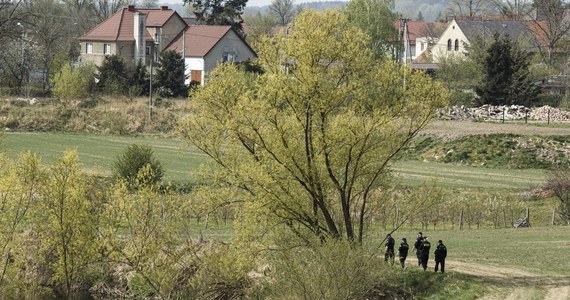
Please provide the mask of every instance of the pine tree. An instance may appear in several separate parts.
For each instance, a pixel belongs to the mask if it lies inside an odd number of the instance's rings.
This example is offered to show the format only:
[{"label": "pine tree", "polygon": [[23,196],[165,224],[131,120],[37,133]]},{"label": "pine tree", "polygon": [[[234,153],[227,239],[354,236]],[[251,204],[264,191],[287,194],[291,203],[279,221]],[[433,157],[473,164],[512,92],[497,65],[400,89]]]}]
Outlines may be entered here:
[{"label": "pine tree", "polygon": [[479,104],[504,105],[527,105],[533,102],[537,98],[538,90],[529,79],[529,72],[528,68],[530,56],[528,52],[521,48],[518,44],[514,42],[507,36],[502,38],[496,33],[493,41],[486,50],[487,54],[483,62],[483,71],[484,75],[480,85],[476,88],[476,92],[480,98]]},{"label": "pine tree", "polygon": [[160,56],[159,63],[160,67],[157,71],[156,80],[159,95],[163,97],[172,97],[187,96],[187,90],[185,84],[185,78],[186,80],[184,60],[181,55],[175,51],[165,51]]},{"label": "pine tree", "polygon": [[243,37],[245,37],[242,24],[243,24],[242,14],[248,0],[184,0],[184,4],[192,4],[193,11],[199,22],[209,25],[230,25],[237,33]]}]

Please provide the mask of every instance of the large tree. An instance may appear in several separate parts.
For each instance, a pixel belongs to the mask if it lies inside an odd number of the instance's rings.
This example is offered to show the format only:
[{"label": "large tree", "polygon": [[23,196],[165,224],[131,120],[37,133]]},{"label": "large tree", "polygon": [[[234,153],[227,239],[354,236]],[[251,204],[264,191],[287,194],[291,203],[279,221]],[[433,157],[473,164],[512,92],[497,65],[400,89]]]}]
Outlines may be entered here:
[{"label": "large tree", "polygon": [[517,43],[513,41],[507,36],[501,37],[496,33],[493,41],[486,50],[487,54],[483,60],[483,78],[476,90],[480,98],[480,104],[507,105],[529,105],[536,99],[538,92],[538,88],[533,84],[529,78],[529,73],[530,53],[524,49]]},{"label": "large tree", "polygon": [[546,47],[546,60],[548,63],[552,63],[552,55],[561,42],[567,35],[570,30],[570,13],[565,2],[561,0],[534,0],[535,14],[531,14],[531,18],[533,22],[532,26],[541,38],[540,42]]},{"label": "large tree", "polygon": [[372,48],[376,57],[386,57],[398,53],[402,45],[398,41],[398,31],[394,25],[398,17],[396,14],[391,11],[390,6],[394,2],[391,0],[352,0],[347,5],[346,13],[350,22],[358,27],[370,36],[370,40]]},{"label": "large tree", "polygon": [[234,30],[243,37],[245,37],[242,24],[243,23],[242,14],[248,0],[184,0],[184,3],[192,5],[193,12],[199,22],[209,25],[231,25]]},{"label": "large tree", "polygon": [[269,13],[273,16],[278,20],[278,24],[284,26],[288,24],[292,19],[295,13],[293,0],[272,0],[272,1],[269,7]]},{"label": "large tree", "polygon": [[32,1],[28,4],[28,8],[33,16],[29,19],[32,24],[33,30],[29,30],[29,37],[33,42],[37,50],[37,65],[43,72],[42,85],[44,89],[51,89],[50,75],[53,75],[52,68],[53,63],[57,55],[63,52],[66,57],[69,51],[69,40],[73,35],[74,28],[71,21],[65,17],[65,7],[61,2],[53,0],[38,0]]},{"label": "large tree", "polygon": [[451,0],[448,4],[448,12],[456,18],[463,19],[474,19],[479,16],[488,15],[493,8],[491,4],[488,0]]},{"label": "large tree", "polygon": [[5,1],[0,1],[0,43],[6,38],[10,39],[15,37],[19,34],[17,29],[15,30],[18,22],[23,23],[29,15],[28,11],[23,8],[25,1],[21,0],[11,1],[3,0]]},{"label": "large tree", "polygon": [[532,7],[534,0],[489,0],[492,6],[503,16],[510,19],[515,20],[520,20],[525,18],[529,13],[532,9]]},{"label": "large tree", "polygon": [[[266,39],[259,47],[259,61],[265,72],[260,75],[247,74],[232,65],[224,64],[211,73],[208,84],[192,96],[190,117],[180,126],[189,142],[209,156],[212,164],[203,172],[209,184],[196,190],[196,197],[204,199],[215,208],[236,204],[239,210],[236,236],[247,237],[247,233],[291,233],[302,239],[342,239],[361,242],[372,210],[381,203],[381,195],[388,182],[390,164],[403,147],[432,119],[437,108],[447,104],[447,93],[443,87],[422,72],[414,72],[394,62],[376,60],[370,48],[370,38],[347,20],[346,16],[336,11],[304,11],[295,19],[287,36],[280,35]],[[405,71],[408,81],[404,88],[402,82]]]}]

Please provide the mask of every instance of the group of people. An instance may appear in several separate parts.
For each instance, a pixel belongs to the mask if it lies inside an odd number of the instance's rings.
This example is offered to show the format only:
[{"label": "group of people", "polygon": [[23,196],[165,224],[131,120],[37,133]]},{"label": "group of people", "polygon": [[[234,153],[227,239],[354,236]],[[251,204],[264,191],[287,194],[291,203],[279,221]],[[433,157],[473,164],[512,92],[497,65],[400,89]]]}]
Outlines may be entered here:
[{"label": "group of people", "polygon": [[[418,236],[414,244],[414,248],[416,251],[416,255],[418,259],[418,266],[422,266],[423,270],[426,271],[428,265],[429,255],[431,248],[431,244],[428,239],[428,237],[423,235],[422,232],[418,232]],[[445,259],[447,255],[447,250],[442,240],[439,240],[435,248],[434,254],[435,256],[435,271],[436,273],[441,265],[441,272],[444,273],[445,263]],[[386,238],[385,251],[385,262],[390,261],[393,265],[395,257],[395,241],[389,233]],[[408,255],[409,247],[406,238],[402,238],[398,251],[399,259],[402,269],[406,268],[405,262]]]}]

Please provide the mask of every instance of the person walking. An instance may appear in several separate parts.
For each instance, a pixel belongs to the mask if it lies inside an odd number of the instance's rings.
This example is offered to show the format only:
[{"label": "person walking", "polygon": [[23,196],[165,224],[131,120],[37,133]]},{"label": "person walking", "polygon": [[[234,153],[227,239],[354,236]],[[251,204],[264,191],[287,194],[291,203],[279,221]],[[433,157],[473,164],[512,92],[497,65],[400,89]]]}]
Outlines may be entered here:
[{"label": "person walking", "polygon": [[445,259],[447,255],[447,251],[446,247],[440,239],[437,244],[436,249],[434,253],[435,257],[435,272],[439,271],[438,270],[438,265],[441,264],[441,272],[444,273],[445,263]]},{"label": "person walking", "polygon": [[421,259],[423,270],[426,271],[429,257],[429,253],[431,246],[430,241],[429,243],[428,238],[429,237],[425,236],[423,237],[423,241],[421,245]]},{"label": "person walking", "polygon": [[405,270],[405,262],[408,254],[409,246],[407,242],[406,238],[402,238],[402,240],[398,249],[399,255],[399,259],[401,267]]},{"label": "person walking", "polygon": [[385,251],[385,262],[388,262],[389,259],[392,265],[394,264],[394,259],[395,255],[394,251],[395,241],[391,236],[391,234],[387,234],[386,238]]},{"label": "person walking", "polygon": [[416,254],[418,261],[418,266],[421,266],[422,259],[421,258],[421,246],[423,242],[423,236],[422,232],[418,232],[418,236],[414,244],[414,249],[416,250]]}]

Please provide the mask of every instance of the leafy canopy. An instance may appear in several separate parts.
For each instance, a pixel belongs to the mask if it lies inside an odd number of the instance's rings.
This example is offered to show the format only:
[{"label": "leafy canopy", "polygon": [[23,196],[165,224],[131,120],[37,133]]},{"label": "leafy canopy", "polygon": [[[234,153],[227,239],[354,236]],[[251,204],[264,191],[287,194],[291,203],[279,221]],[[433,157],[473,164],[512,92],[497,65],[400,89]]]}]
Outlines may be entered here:
[{"label": "leafy canopy", "polygon": [[[258,237],[266,233],[280,235],[291,233],[302,239],[342,239],[361,242],[364,235],[365,223],[371,216],[371,212],[380,202],[389,177],[389,165],[398,153],[432,118],[437,108],[448,103],[445,88],[421,72],[413,72],[393,62],[375,60],[370,49],[370,38],[359,29],[350,24],[345,15],[337,11],[316,12],[304,11],[295,20],[287,36],[266,37],[259,47],[259,62],[265,71],[262,75],[248,74],[229,64],[222,65],[212,72],[208,83],[192,97],[190,116],[181,125],[187,140],[210,157],[212,164],[203,169],[210,184],[198,189],[195,196],[211,204],[212,208],[234,205],[238,208],[237,237],[245,239]],[[403,72],[407,72],[406,91],[402,85]]]},{"label": "leafy canopy", "polygon": [[392,12],[390,7],[394,2],[391,0],[354,0],[347,3],[346,13],[350,22],[358,27],[370,36],[370,42],[375,55],[380,58],[395,54],[401,46],[398,43],[398,33],[394,25],[398,17],[397,14]]}]

